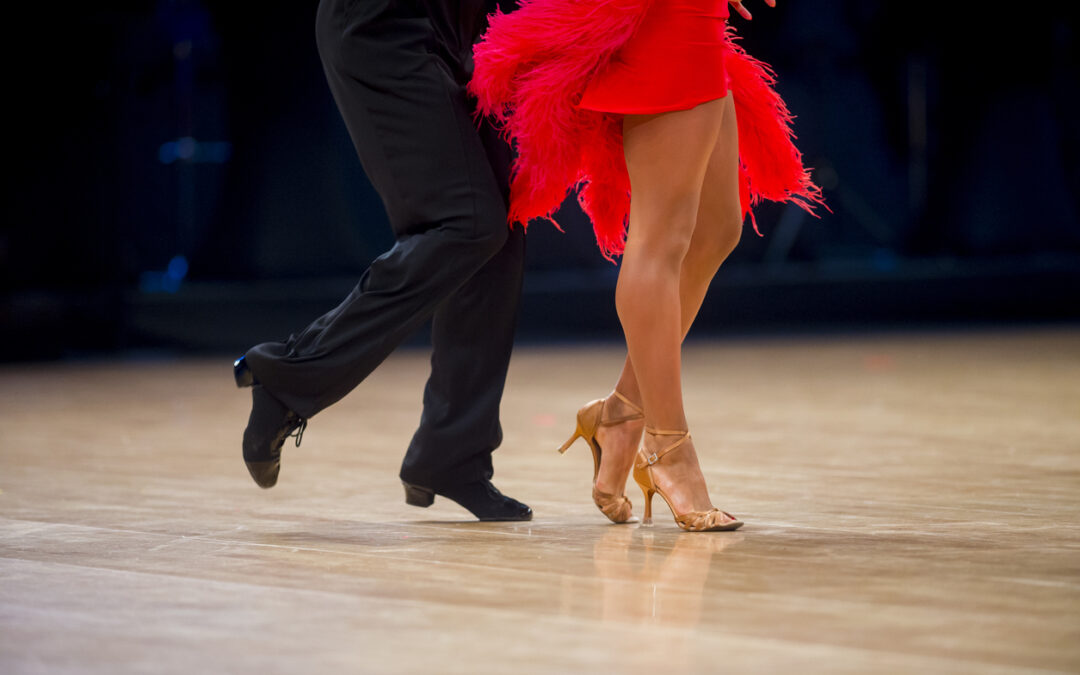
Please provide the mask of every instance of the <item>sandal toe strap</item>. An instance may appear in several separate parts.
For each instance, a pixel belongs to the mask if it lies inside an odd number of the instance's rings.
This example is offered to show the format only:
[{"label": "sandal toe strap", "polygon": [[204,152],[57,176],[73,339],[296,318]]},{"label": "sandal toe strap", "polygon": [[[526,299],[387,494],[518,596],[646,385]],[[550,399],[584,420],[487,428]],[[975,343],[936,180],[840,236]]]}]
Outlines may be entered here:
[{"label": "sandal toe strap", "polygon": [[676,516],[675,520],[681,528],[690,531],[699,531],[706,530],[731,523],[738,522],[738,519],[731,514],[714,508],[710,511],[696,512],[687,513],[680,516]]}]

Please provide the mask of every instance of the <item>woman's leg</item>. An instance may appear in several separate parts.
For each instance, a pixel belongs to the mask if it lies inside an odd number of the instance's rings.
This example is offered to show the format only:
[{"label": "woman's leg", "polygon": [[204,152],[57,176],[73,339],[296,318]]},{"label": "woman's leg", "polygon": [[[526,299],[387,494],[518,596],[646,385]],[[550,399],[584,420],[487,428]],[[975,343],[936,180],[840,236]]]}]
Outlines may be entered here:
[{"label": "woman's leg", "polygon": [[[688,333],[698,313],[712,279],[720,266],[739,242],[743,226],[743,218],[738,189],[738,144],[737,121],[732,94],[724,98],[724,108],[719,137],[709,161],[701,196],[697,219],[689,250],[681,268],[680,291],[683,337]],[[640,392],[630,359],[627,358],[616,389],[632,400],[640,401]]]},{"label": "woman's leg", "polygon": [[[724,101],[719,98],[689,110],[644,116],[628,115],[624,120],[624,149],[631,186],[630,227],[616,290],[616,305],[639,386],[647,426],[672,430],[687,429],[681,393],[681,350],[682,334],[681,269],[692,241],[705,175],[722,124]],[[678,510],[706,510],[711,507],[691,444],[686,444],[686,449],[670,456],[664,473],[681,487],[675,505]],[[667,439],[646,436],[646,447]]]},{"label": "woman's leg", "polygon": [[[709,285],[718,268],[738,243],[742,229],[742,215],[738,191],[738,159],[737,126],[732,95],[720,100],[722,110],[718,137],[708,161],[691,240],[680,269],[679,292],[681,336],[685,337],[697,314]],[[606,448],[596,486],[603,491],[618,493],[622,491],[640,438],[642,424],[632,422],[612,427],[604,427],[598,435],[601,446]],[[628,356],[616,389],[632,400],[640,402],[642,398],[634,369]],[[611,399],[613,410],[607,415],[613,417],[627,412],[620,409],[623,404],[616,399]]]}]

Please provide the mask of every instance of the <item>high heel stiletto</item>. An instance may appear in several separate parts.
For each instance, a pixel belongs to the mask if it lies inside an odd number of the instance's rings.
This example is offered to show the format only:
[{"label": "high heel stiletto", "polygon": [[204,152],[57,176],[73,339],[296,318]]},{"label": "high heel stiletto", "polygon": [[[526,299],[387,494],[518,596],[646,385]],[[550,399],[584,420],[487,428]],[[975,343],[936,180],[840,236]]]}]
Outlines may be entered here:
[{"label": "high heel stiletto", "polygon": [[594,472],[592,498],[597,507],[614,523],[624,523],[629,521],[632,515],[632,505],[629,499],[623,495],[616,495],[603,492],[595,487],[601,460],[602,450],[595,436],[600,427],[617,425],[625,422],[644,418],[643,410],[617,391],[612,394],[631,409],[634,413],[606,420],[602,419],[604,404],[609,399],[600,399],[587,404],[579,410],[576,417],[577,425],[575,432],[558,450],[561,455],[579,438],[583,438],[589,446],[594,460]]},{"label": "high heel stiletto", "polygon": [[676,512],[669,498],[656,484],[651,473],[651,467],[659,462],[667,455],[683,446],[690,438],[690,432],[683,430],[679,431],[659,430],[647,427],[645,432],[658,436],[681,436],[677,441],[654,453],[647,453],[643,445],[638,452],[633,471],[633,477],[644,493],[645,505],[643,524],[651,524],[652,520],[651,504],[653,495],[658,493],[666,502],[674,517],[675,522],[681,529],[694,532],[734,530],[742,526],[743,522],[726,512],[714,508],[709,511],[693,511],[681,514]]}]

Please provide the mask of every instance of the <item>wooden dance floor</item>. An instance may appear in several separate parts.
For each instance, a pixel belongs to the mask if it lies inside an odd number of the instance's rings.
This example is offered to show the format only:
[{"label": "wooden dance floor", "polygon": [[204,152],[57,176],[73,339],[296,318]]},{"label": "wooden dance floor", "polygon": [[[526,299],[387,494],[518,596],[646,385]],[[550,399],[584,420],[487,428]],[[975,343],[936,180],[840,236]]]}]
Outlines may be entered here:
[{"label": "wooden dance floor", "polygon": [[[610,525],[589,501],[591,459],[580,440],[565,457],[556,454],[579,404],[608,392],[623,354],[616,346],[522,347],[515,354],[503,411],[505,443],[496,456],[496,485],[534,507],[534,522],[480,525],[448,501],[426,510],[405,506],[396,469],[418,419],[427,354],[399,352],[341,404],[312,419],[300,449],[287,444],[280,483],[270,491],[255,487],[239,458],[250,395],[232,386],[229,359],[9,366],[0,369],[0,673],[722,673],[1012,673],[1080,671],[1080,329],[1042,328],[980,332],[724,341],[687,346],[685,376],[690,423],[716,504],[747,521],[737,533],[682,534],[666,513],[652,527]],[[640,513],[641,494],[631,482],[627,491]]]}]

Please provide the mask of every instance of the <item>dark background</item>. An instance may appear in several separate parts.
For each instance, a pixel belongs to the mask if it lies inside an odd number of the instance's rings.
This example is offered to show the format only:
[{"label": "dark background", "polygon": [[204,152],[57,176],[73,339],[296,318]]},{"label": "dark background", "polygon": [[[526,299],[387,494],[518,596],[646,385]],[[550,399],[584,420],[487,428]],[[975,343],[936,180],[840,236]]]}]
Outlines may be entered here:
[{"label": "dark background", "polygon": [[[298,329],[344,297],[369,261],[392,244],[380,203],[364,177],[326,86],[314,44],[315,2],[133,1],[26,5],[10,10],[4,41],[7,182],[0,229],[0,332],[5,360],[68,357],[137,350],[230,351]],[[795,113],[799,144],[833,211],[816,220],[791,207],[766,206],[757,213],[764,237],[748,232],[714,284],[695,334],[704,335],[1070,320],[1080,319],[1080,137],[1076,29],[1052,4],[994,13],[982,7],[920,6],[909,2],[788,0],[775,10],[749,0],[754,22],[733,18],[748,51],[776,68],[781,93]],[[519,331],[524,342],[618,336],[611,295],[617,269],[598,255],[588,224],[572,213],[566,235],[541,222],[529,229],[527,282]]]}]

